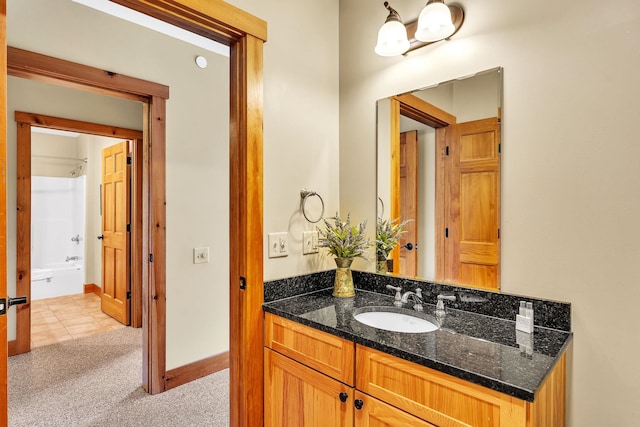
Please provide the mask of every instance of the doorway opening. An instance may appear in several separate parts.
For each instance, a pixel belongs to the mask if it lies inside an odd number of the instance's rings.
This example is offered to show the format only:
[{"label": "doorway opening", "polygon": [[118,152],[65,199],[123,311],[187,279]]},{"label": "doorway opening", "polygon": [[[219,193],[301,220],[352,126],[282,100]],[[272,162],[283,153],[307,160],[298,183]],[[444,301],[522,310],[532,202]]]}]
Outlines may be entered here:
[{"label": "doorway opening", "polygon": [[[82,283],[82,288],[73,289],[77,284],[63,287],[62,294],[76,293],[87,285],[89,290],[100,293],[102,310],[122,323],[142,327],[142,269],[134,267],[141,265],[142,249],[141,229],[142,221],[142,149],[143,133],[137,130],[116,128],[98,124],[16,111],[15,116],[19,131],[17,139],[17,161],[24,167],[17,168],[17,203],[19,207],[17,217],[17,235],[19,244],[16,256],[17,270],[24,272],[17,282],[17,292],[28,297],[29,301],[38,297],[34,288],[44,283],[44,296],[58,296],[46,294],[52,289],[53,272],[47,268],[58,264],[73,272],[78,272],[83,278],[92,277],[91,283]],[[34,184],[42,185],[44,190],[51,186],[66,185],[67,178],[55,178],[58,182],[48,182],[37,174],[64,175],[68,165],[63,164],[57,168],[51,164],[52,157],[66,157],[48,155],[32,136],[32,128],[59,129],[80,133],[86,136],[82,143],[76,143],[75,150],[84,154],[76,154],[71,160],[81,163],[67,173],[72,176],[81,175],[79,179],[83,187],[88,179],[95,191],[86,194],[95,200],[97,194],[99,210],[91,215],[83,215],[91,225],[79,228],[72,220],[54,212],[53,218],[32,209],[39,199],[33,195]],[[107,251],[96,248],[95,244],[80,251],[81,241],[86,243],[88,234],[95,234],[100,246],[105,247],[105,219],[111,218],[116,204],[103,188],[103,153],[115,146],[122,145],[113,143],[120,140],[131,141],[124,146],[130,146],[130,167],[125,157],[122,162],[131,170],[130,198],[127,190],[123,196],[126,208],[120,208],[125,217],[119,221],[120,233],[126,241],[125,257],[104,256]],[[10,355],[28,352],[31,347],[31,304],[25,304],[17,314],[16,342],[10,349]],[[54,234],[71,233],[67,247],[69,254],[45,250],[47,245],[38,236],[39,227],[43,230],[55,230]],[[115,271],[124,281],[125,288],[114,297],[115,293],[109,285],[113,282]],[[114,298],[126,305],[124,317],[115,315],[112,310]],[[49,205],[69,214],[69,208],[58,192],[57,201]],[[104,260],[111,264],[118,263],[110,268],[105,269]],[[86,210],[87,203],[75,210]],[[69,194],[70,201],[78,197],[74,194]],[[93,276],[89,276],[81,270],[91,271]],[[100,265],[99,274],[95,270],[95,265]],[[49,151],[55,141],[49,141]],[[42,160],[49,160],[48,164],[42,164]],[[96,189],[96,181],[101,182]]]},{"label": "doorway opening", "polygon": [[[230,254],[231,326],[231,425],[257,425],[262,418],[262,268],[262,48],[267,34],[265,22],[223,2],[219,5],[200,4],[196,7],[178,8],[158,2],[142,3],[118,0],[117,2],[227,44],[231,49],[231,122],[234,128],[230,136],[231,182]],[[146,104],[145,128],[154,139],[145,142],[143,217],[143,253],[155,256],[152,261],[144,256],[142,268],[145,315],[143,319],[144,341],[143,347],[145,388],[152,394],[165,390],[165,314],[166,309],[165,224],[164,194],[165,184],[164,164],[166,101],[169,89],[159,90],[151,84],[120,75],[105,77],[104,70],[84,68],[75,74],[63,65],[57,72],[50,72],[62,62],[50,57],[33,68],[21,67],[8,49],[8,74],[37,76],[42,79],[62,79],[69,85],[87,86],[87,81],[95,82],[94,90],[140,100]],[[0,417],[6,420],[6,388],[0,388]],[[0,338],[6,342],[6,320],[0,317]],[[0,189],[0,202],[6,203],[6,189]],[[0,292],[6,295],[6,281],[0,280]],[[0,157],[6,156],[6,145],[0,148]],[[6,247],[0,245],[0,251],[6,259]],[[2,83],[0,91],[6,95],[6,83]],[[6,217],[0,214],[0,223],[6,224]],[[50,70],[41,70],[44,63]],[[237,283],[247,284],[240,288]],[[7,123],[0,123],[4,129]]]}]

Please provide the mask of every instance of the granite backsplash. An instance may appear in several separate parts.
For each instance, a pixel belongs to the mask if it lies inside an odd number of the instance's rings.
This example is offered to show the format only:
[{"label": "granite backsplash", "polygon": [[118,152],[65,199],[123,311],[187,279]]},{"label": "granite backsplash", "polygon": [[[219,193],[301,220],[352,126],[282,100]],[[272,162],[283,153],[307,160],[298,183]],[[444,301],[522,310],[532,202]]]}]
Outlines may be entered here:
[{"label": "granite backsplash", "polygon": [[[520,301],[532,302],[535,314],[534,319],[536,326],[571,332],[571,303],[553,301],[515,295],[447,285],[426,281],[365,272],[352,270],[355,288],[387,295],[393,295],[392,291],[385,289],[387,285],[401,287],[403,291],[415,291],[416,287],[422,289],[424,302],[435,305],[439,294],[456,295],[456,301],[447,301],[446,306],[456,309],[507,320],[514,320],[519,308]],[[332,287],[335,274],[335,269],[321,272],[264,282],[264,303],[318,291]]]}]

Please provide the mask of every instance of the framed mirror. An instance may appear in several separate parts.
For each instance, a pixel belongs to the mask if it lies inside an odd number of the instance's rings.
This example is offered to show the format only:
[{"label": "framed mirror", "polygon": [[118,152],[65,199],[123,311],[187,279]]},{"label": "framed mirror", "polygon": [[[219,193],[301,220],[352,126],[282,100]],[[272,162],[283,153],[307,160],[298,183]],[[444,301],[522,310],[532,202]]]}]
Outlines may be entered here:
[{"label": "framed mirror", "polygon": [[398,243],[385,260],[378,259],[378,272],[465,286],[499,290],[500,282],[500,169],[502,98],[502,68],[495,68],[432,86],[378,100],[377,105],[377,202],[378,228],[386,223],[404,224]]}]

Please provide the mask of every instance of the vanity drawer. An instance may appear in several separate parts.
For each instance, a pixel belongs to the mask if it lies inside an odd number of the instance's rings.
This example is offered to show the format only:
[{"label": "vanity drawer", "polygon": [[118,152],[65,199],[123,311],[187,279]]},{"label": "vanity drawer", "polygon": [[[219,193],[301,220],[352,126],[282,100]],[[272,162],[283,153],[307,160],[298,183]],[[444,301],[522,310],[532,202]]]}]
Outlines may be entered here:
[{"label": "vanity drawer", "polygon": [[355,347],[354,343],[324,332],[269,313],[265,313],[265,346],[303,364],[321,372],[350,386],[354,386],[354,369]]},{"label": "vanity drawer", "polygon": [[453,377],[436,371],[357,344],[356,351],[356,388],[370,395],[441,427],[513,427],[526,425],[526,402],[521,400]]}]

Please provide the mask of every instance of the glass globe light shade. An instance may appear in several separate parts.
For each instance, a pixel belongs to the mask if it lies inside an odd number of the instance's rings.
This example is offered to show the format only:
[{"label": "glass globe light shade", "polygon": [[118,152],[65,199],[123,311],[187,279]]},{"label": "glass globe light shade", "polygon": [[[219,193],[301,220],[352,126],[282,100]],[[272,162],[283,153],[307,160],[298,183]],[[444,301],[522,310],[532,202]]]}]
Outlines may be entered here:
[{"label": "glass globe light shade", "polygon": [[443,3],[437,2],[428,3],[421,12],[418,19],[418,23],[415,35],[415,39],[425,42],[435,42],[446,38],[455,32],[455,28],[452,22],[451,12],[448,6]]},{"label": "glass globe light shade", "polygon": [[376,53],[381,56],[396,56],[406,52],[409,48],[410,44],[407,37],[406,27],[400,21],[394,20],[389,20],[379,29],[377,44],[375,48]]}]

